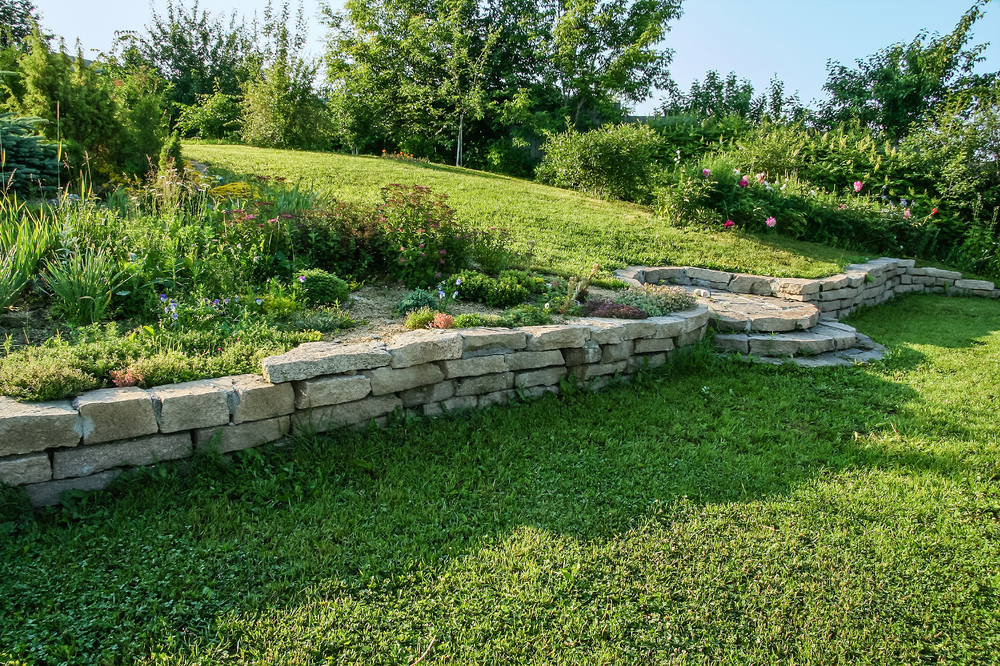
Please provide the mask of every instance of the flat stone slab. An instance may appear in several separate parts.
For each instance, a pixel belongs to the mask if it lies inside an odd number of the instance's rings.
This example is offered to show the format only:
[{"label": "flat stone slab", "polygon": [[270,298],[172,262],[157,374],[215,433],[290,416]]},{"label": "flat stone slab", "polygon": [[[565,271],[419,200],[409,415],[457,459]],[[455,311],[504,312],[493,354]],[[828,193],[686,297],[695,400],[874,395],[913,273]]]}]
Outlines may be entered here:
[{"label": "flat stone slab", "polygon": [[[713,291],[709,298],[698,296],[698,304],[707,307],[719,330],[723,332],[737,332],[742,333],[759,332],[766,333],[805,330],[815,326],[819,319],[819,310],[814,304],[798,301],[790,301],[769,296]],[[683,287],[693,292],[694,287]]]}]

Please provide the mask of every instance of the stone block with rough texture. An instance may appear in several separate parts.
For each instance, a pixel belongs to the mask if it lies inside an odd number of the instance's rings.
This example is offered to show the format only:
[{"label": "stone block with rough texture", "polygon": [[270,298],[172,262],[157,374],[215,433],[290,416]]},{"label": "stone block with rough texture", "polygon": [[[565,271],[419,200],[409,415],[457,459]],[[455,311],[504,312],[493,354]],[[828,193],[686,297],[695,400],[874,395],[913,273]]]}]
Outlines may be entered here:
[{"label": "stone block with rough texture", "polygon": [[415,330],[397,336],[385,349],[391,354],[391,367],[396,369],[407,368],[437,361],[457,359],[461,358],[463,351],[463,337],[457,330]]},{"label": "stone block with rough texture", "polygon": [[77,446],[83,434],[78,412],[74,409],[69,401],[62,401],[38,403],[22,403],[9,398],[0,396],[0,456],[5,456],[37,452],[50,448]]},{"label": "stone block with rough texture", "polygon": [[217,380],[200,380],[191,382],[156,387],[149,389],[160,432],[167,433],[228,424],[230,420],[228,393]]},{"label": "stone block with rough texture", "polygon": [[586,381],[598,377],[622,373],[627,370],[627,361],[621,361],[610,364],[596,364],[576,366],[570,368],[570,372],[580,381]]},{"label": "stone block with rough texture", "polygon": [[686,279],[686,273],[684,267],[661,267],[663,268],[649,269],[643,272],[646,283],[653,284],[658,284],[662,283],[673,284],[678,278],[682,279]]},{"label": "stone block with rough texture", "polygon": [[285,354],[266,358],[262,360],[263,378],[274,384],[303,380],[318,376],[340,374],[351,371],[371,369],[388,365],[391,359],[383,343],[365,343],[348,345],[332,342],[315,342],[303,344]]},{"label": "stone block with rough texture", "polygon": [[478,327],[480,328],[463,329],[459,330],[463,341],[463,353],[491,349],[518,351],[525,348],[527,337],[526,333],[522,331],[499,328]]},{"label": "stone block with rough texture", "polygon": [[220,454],[252,448],[276,441],[287,435],[290,430],[290,416],[281,416],[256,422],[246,422],[239,425],[230,425],[194,430],[195,444],[199,450],[207,450],[215,446],[215,450]]},{"label": "stone block with rough texture", "polygon": [[103,490],[116,478],[121,474],[121,470],[111,470],[85,477],[51,481],[23,486],[32,505],[36,507],[45,506],[59,505],[61,493],[73,490],[92,491]]},{"label": "stone block with rough texture", "polygon": [[560,391],[559,386],[552,385],[554,386],[537,386],[523,389],[521,393],[526,400],[536,400],[541,398],[550,393],[556,395],[558,395]]},{"label": "stone block with rough texture", "polygon": [[124,441],[84,446],[63,450],[58,450],[53,453],[53,479],[89,476],[109,469],[128,466],[136,467],[189,457],[192,453],[192,438],[189,432],[171,434],[156,434]]},{"label": "stone block with rough texture", "polygon": [[455,390],[455,381],[445,381],[433,385],[410,389],[400,393],[404,408],[411,408],[426,404],[438,402],[449,399],[454,396]]},{"label": "stone block with rough texture", "polygon": [[506,363],[508,371],[520,371],[556,365],[561,365],[565,364],[564,355],[574,350],[561,351],[557,349],[548,351],[536,352],[518,352],[506,355]]},{"label": "stone block with rough texture", "polygon": [[771,283],[773,293],[780,295],[807,295],[819,293],[821,289],[821,284],[819,280],[815,280],[794,278],[774,278]]},{"label": "stone block with rough texture", "polygon": [[641,320],[623,320],[623,324],[625,329],[625,340],[634,340],[642,338],[650,338],[655,336],[659,327],[659,323],[648,318]]},{"label": "stone block with rough texture", "polygon": [[696,329],[705,327],[709,321],[710,313],[707,307],[699,306],[693,309],[676,312],[672,315],[685,320],[684,331],[685,333]]},{"label": "stone block with rough texture", "polygon": [[566,367],[560,366],[556,366],[548,368],[519,373],[515,376],[514,385],[517,388],[528,388],[538,386],[549,386],[558,384],[562,378],[566,376],[568,372]]},{"label": "stone block with rough texture", "polygon": [[940,279],[958,280],[963,278],[960,272],[944,270],[945,269],[931,268],[929,267],[924,269],[925,275]]},{"label": "stone block with rough texture", "polygon": [[623,320],[603,318],[582,318],[574,321],[574,324],[585,326],[589,331],[589,339],[594,342],[600,345],[607,344],[616,344],[624,341],[626,332]]},{"label": "stone block with rough texture", "polygon": [[156,433],[158,428],[150,395],[147,391],[136,387],[102,389],[88,392],[76,398],[71,405],[80,413],[84,444],[92,444],[133,438]]},{"label": "stone block with rough texture", "polygon": [[567,366],[573,366],[600,362],[602,355],[602,351],[600,345],[592,339],[587,341],[583,347],[574,349],[567,349],[562,352]]},{"label": "stone block with rough texture", "polygon": [[722,271],[692,267],[685,267],[686,276],[694,280],[724,285],[728,285],[733,276],[731,273]]},{"label": "stone block with rough texture", "polygon": [[687,325],[687,319],[673,315],[666,315],[659,317],[650,317],[647,321],[654,322],[658,326],[654,338],[673,338],[685,332]]},{"label": "stone block with rough texture", "polygon": [[994,283],[989,281],[981,280],[957,279],[954,284],[955,287],[959,289],[984,290],[992,291],[994,288]]},{"label": "stone block with rough texture", "polygon": [[21,455],[12,456],[0,459],[0,483],[12,486],[18,486],[49,481],[52,477],[52,470],[49,458],[45,453],[32,453]]},{"label": "stone block with rough texture", "polygon": [[740,333],[734,334],[716,334],[712,340],[716,348],[722,351],[732,351],[744,354],[749,353],[749,338],[746,334]]},{"label": "stone block with rough texture", "polygon": [[477,377],[472,377],[457,381],[455,393],[457,397],[477,395],[510,389],[513,385],[513,373],[508,372],[492,375],[488,375]]},{"label": "stone block with rough texture", "polygon": [[341,375],[315,378],[294,382],[294,406],[297,410],[356,401],[365,397],[371,392],[371,381],[367,376],[360,375]]},{"label": "stone block with rough texture", "polygon": [[233,390],[229,395],[231,422],[238,425],[244,422],[258,421],[290,414],[295,410],[295,397],[292,383],[273,384],[256,375],[248,375],[233,376]]},{"label": "stone block with rough texture", "polygon": [[427,416],[439,416],[476,408],[478,404],[478,397],[474,396],[465,396],[461,397],[454,397],[440,402],[427,404],[423,406],[423,413]]},{"label": "stone block with rough texture", "polygon": [[768,296],[772,295],[770,279],[762,276],[743,274],[735,274],[728,286],[728,290],[734,293],[751,294]]},{"label": "stone block with rough texture", "polygon": [[654,339],[641,339],[635,341],[634,354],[645,354],[672,351],[675,347],[674,342],[672,338],[658,338]]},{"label": "stone block with rough texture", "polygon": [[666,364],[667,360],[667,353],[655,353],[657,354],[638,355],[631,357],[627,362],[627,371],[633,373],[642,370],[656,368],[660,367]]},{"label": "stone block with rough texture", "polygon": [[675,343],[677,347],[684,347],[701,341],[704,337],[706,329],[703,327],[682,334],[675,339]]},{"label": "stone block with rough texture", "polygon": [[498,405],[507,405],[516,397],[516,393],[511,390],[503,390],[479,396],[476,407],[480,409]]},{"label": "stone block with rough texture", "polygon": [[366,371],[362,374],[370,379],[372,395],[377,396],[385,395],[440,382],[445,379],[444,373],[436,363],[426,363],[426,364],[396,369],[387,367]]},{"label": "stone block with rough texture", "polygon": [[489,355],[465,359],[442,361],[440,365],[446,378],[455,378],[475,376],[504,372],[508,370],[505,355]]},{"label": "stone block with rough texture", "polygon": [[628,359],[632,354],[633,346],[633,342],[630,341],[611,345],[603,345],[602,350],[601,363],[606,364],[614,363]]},{"label": "stone block with rough texture", "polygon": [[549,326],[534,326],[522,328],[528,335],[526,351],[544,351],[568,348],[581,348],[589,337],[589,329],[583,326],[573,325],[553,325]]},{"label": "stone block with rough texture", "polygon": [[850,285],[847,274],[837,274],[820,280],[821,286],[821,292],[834,291],[846,288]]},{"label": "stone block with rough texture", "polygon": [[385,416],[402,407],[402,401],[394,395],[372,396],[353,402],[321,407],[294,413],[291,418],[291,430],[296,434],[321,433],[341,427],[360,424],[366,424],[373,419]]}]

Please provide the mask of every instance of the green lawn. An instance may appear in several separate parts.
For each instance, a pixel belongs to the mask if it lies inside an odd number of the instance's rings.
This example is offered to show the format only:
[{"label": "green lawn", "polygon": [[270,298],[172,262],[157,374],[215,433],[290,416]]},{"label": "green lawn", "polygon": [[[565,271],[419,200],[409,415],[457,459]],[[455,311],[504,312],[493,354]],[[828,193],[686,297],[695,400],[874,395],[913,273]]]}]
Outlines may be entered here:
[{"label": "green lawn", "polygon": [[0,662],[115,664],[143,659],[156,664],[410,664],[463,663],[988,664],[1000,661],[1000,454],[997,420],[1000,379],[1000,302],[913,295],[864,312],[851,322],[891,348],[889,358],[873,366],[812,371],[693,359],[683,367],[595,395],[577,394],[440,422],[399,424],[385,432],[342,435],[242,455],[226,466],[203,460],[184,478],[146,478],[88,498],[71,508],[19,518],[0,550]]},{"label": "green lawn", "polygon": [[784,277],[820,277],[836,273],[847,264],[864,257],[816,244],[799,242],[774,234],[762,237],[725,232],[709,233],[701,229],[680,229],[665,224],[644,207],[621,202],[596,200],[578,193],[505,176],[435,164],[416,163],[376,157],[259,149],[247,146],[185,145],[185,157],[236,173],[284,177],[330,196],[352,201],[375,202],[382,187],[391,182],[425,185],[449,195],[451,203],[465,220],[477,227],[499,226],[509,228],[521,247],[534,240],[541,268],[564,275],[588,273],[595,261],[610,269],[626,265],[688,265]]}]

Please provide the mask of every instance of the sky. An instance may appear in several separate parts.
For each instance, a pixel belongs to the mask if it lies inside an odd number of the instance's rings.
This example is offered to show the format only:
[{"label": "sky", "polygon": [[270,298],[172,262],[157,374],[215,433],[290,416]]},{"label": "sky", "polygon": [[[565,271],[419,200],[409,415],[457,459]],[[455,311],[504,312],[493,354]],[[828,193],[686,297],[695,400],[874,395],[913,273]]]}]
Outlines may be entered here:
[{"label": "sky", "polygon": [[[673,23],[665,44],[675,51],[670,73],[681,88],[687,90],[694,79],[702,79],[709,69],[725,74],[731,71],[752,82],[757,91],[763,91],[774,75],[785,82],[787,93],[797,92],[804,103],[822,98],[827,62],[832,59],[848,65],[896,42],[909,42],[923,29],[947,35],[975,0],[684,0],[682,17]],[[78,38],[86,53],[110,49],[116,30],[142,30],[152,17],[148,0],[34,0],[42,15],[42,26],[47,31],[63,37],[72,48]],[[986,14],[974,27],[974,44],[993,41],[977,71],[1000,71],[1000,3],[988,5]],[[264,9],[268,0],[200,0],[199,6],[210,12],[230,12],[235,9],[249,18]],[[309,48],[313,56],[322,54],[324,29],[318,18],[317,0],[306,0],[305,7],[312,21]],[[661,95],[655,92],[651,99],[636,106],[635,114],[650,114],[658,105]],[[167,0],[154,0],[154,4],[161,13]],[[343,5],[339,0],[332,1],[333,6]]]}]

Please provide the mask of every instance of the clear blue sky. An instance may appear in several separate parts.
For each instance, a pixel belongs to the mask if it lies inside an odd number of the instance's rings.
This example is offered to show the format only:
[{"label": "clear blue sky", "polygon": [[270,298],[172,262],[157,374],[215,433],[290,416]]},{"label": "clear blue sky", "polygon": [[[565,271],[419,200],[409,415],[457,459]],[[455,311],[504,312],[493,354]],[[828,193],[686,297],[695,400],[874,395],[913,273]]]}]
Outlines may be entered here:
[{"label": "clear blue sky", "polygon": [[[757,90],[762,90],[774,74],[784,81],[789,92],[798,91],[804,103],[822,97],[822,86],[826,79],[826,63],[830,59],[849,64],[897,41],[909,42],[923,28],[944,34],[950,32],[974,0],[685,0],[683,17],[674,23],[666,43],[677,52],[670,72],[683,89],[712,69],[751,80]],[[85,50],[106,50],[112,45],[115,30],[141,30],[152,14],[146,0],[36,0],[45,30],[63,36],[71,47],[79,38]],[[975,27],[975,43],[992,42],[979,71],[1000,70],[1000,0],[995,0]],[[267,0],[201,0],[200,7],[212,12],[230,12],[235,8],[249,17],[263,10]],[[314,19],[310,47],[315,56],[322,52],[323,29]],[[635,110],[639,113],[651,113],[660,97],[656,95]],[[306,10],[314,16],[317,10],[316,0],[306,0]],[[157,0],[154,4],[162,10],[166,1]]]}]

